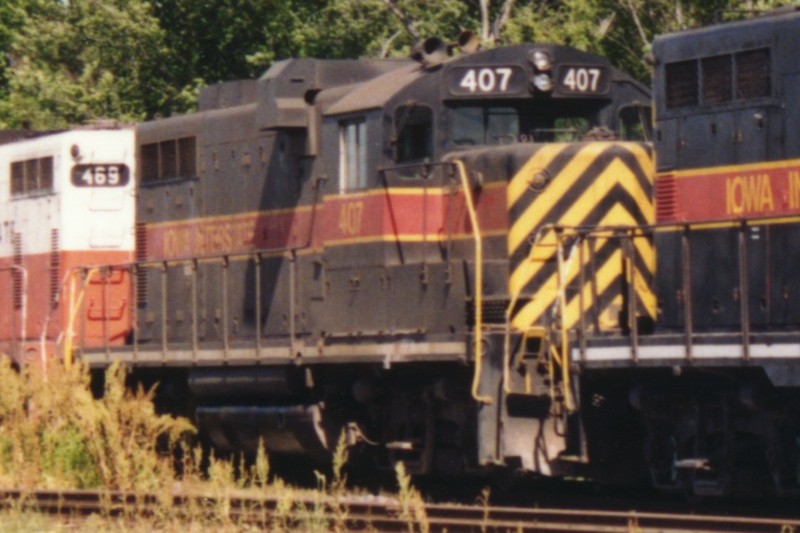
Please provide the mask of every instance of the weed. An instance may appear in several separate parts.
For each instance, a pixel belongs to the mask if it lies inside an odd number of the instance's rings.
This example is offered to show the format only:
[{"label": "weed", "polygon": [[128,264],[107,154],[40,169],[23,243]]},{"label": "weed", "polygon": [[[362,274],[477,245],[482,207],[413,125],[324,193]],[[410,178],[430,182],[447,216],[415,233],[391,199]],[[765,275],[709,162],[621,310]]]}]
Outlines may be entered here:
[{"label": "weed", "polygon": [[[301,492],[273,475],[265,443],[261,440],[252,463],[248,465],[242,456],[236,461],[204,454],[203,449],[189,440],[195,431],[187,419],[156,414],[153,402],[155,388],[130,390],[126,385],[126,370],[118,364],[106,369],[104,396],[98,400],[92,395],[89,370],[81,365],[51,367],[46,380],[39,367],[13,368],[8,359],[0,356],[0,488],[105,489],[101,504],[103,512],[88,519],[82,528],[109,531],[208,531],[245,531],[247,526],[238,522],[231,503],[242,491],[277,496],[275,508],[255,504],[253,509],[263,513],[273,531],[347,531],[348,507],[341,501],[347,492],[346,466],[350,458],[346,435],[343,431],[337,443],[329,476],[317,472],[318,490]],[[402,462],[396,465],[402,511],[410,532],[428,533],[429,526],[421,496],[414,488]],[[62,530],[49,518],[32,513],[26,503],[0,514],[0,531]],[[136,497],[121,509],[109,491],[132,492]],[[174,505],[176,492],[189,495],[186,506]]]},{"label": "weed", "polygon": [[[46,380],[39,366],[28,366],[17,372],[6,358],[0,358],[0,486],[18,488],[104,488],[112,490],[152,490],[175,478],[170,452],[181,439],[194,431],[188,420],[155,414],[152,401],[154,390],[130,392],[125,386],[125,369],[113,364],[107,371],[105,396],[99,401],[92,396],[88,369],[79,365],[51,372]],[[161,440],[168,443],[166,453],[158,453]]]},{"label": "weed", "polygon": [[484,487],[479,498],[478,497],[478,502],[482,507],[483,512],[482,514],[481,529],[481,533],[487,533],[488,529],[489,518],[490,512],[490,501],[491,489],[488,487]]},{"label": "weed", "polygon": [[332,480],[328,490],[333,499],[331,504],[334,517],[334,522],[331,529],[337,533],[345,532],[347,528],[346,524],[349,513],[349,509],[339,499],[346,493],[347,478],[344,469],[349,459],[349,450],[346,432],[342,431],[337,442],[337,445],[333,455],[332,470]]},{"label": "weed", "polygon": [[395,472],[399,487],[400,518],[406,521],[409,533],[414,533],[418,524],[420,533],[428,533],[430,530],[430,526],[425,508],[424,500],[419,492],[411,485],[411,477],[407,472],[404,463],[400,461],[395,466]]},{"label": "weed", "polygon": [[269,480],[270,465],[263,439],[260,438],[255,460],[251,470],[251,478],[253,483],[257,486],[264,487],[268,484]]}]

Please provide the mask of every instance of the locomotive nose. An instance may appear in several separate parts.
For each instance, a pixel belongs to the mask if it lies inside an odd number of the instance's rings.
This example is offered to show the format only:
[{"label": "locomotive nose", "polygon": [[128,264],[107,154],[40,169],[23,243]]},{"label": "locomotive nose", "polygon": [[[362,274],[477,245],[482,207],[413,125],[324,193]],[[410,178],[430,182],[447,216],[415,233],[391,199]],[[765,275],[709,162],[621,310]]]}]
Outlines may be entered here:
[{"label": "locomotive nose", "polygon": [[524,331],[544,321],[546,313],[562,297],[566,315],[561,317],[566,327],[574,327],[582,314],[592,312],[601,326],[618,327],[627,285],[633,283],[640,304],[639,312],[655,318],[655,299],[649,288],[655,267],[654,250],[649,239],[610,230],[589,235],[581,229],[593,226],[604,228],[630,228],[654,223],[654,210],[651,198],[653,161],[648,147],[633,143],[587,142],[582,143],[534,145],[534,153],[510,179],[507,190],[509,275],[509,296],[514,303],[510,319],[515,328]]}]

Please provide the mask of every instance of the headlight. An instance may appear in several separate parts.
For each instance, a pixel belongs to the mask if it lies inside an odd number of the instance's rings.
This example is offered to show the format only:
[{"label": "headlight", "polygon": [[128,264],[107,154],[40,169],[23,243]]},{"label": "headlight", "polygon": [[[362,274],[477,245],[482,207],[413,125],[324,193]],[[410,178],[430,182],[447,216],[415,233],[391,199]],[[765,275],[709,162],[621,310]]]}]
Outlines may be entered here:
[{"label": "headlight", "polygon": [[549,71],[552,67],[552,62],[550,56],[547,52],[540,50],[534,50],[531,59],[531,61],[536,69],[540,71]]},{"label": "headlight", "polygon": [[543,74],[537,74],[533,76],[533,83],[534,87],[540,91],[545,92],[550,92],[553,88],[553,83],[551,78],[549,74],[541,73]]}]

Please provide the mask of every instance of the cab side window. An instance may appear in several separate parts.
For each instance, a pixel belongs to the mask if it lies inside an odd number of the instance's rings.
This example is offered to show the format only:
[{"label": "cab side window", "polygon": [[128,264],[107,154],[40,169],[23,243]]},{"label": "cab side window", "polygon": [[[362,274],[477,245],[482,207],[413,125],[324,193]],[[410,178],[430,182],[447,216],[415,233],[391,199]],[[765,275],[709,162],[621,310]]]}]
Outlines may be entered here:
[{"label": "cab side window", "polygon": [[623,107],[619,111],[619,136],[622,140],[633,141],[650,141],[652,138],[652,125],[651,118],[652,114],[649,106],[641,105],[632,105]]},{"label": "cab side window", "polygon": [[395,162],[404,163],[422,161],[433,156],[433,110],[427,106],[413,105],[405,105],[397,108],[395,112],[395,141],[396,145]]},{"label": "cab side window", "polygon": [[367,186],[367,144],[366,121],[361,119],[340,122],[339,136],[340,140],[340,190],[344,192],[362,189]]}]

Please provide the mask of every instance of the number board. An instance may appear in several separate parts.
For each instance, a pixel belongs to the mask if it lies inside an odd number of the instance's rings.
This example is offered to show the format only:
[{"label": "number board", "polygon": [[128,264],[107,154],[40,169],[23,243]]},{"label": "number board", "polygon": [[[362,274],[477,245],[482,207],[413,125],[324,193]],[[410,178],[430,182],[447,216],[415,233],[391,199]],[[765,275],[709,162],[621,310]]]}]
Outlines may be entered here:
[{"label": "number board", "polygon": [[478,66],[456,67],[451,68],[448,73],[448,84],[450,93],[457,96],[482,95],[509,95],[521,93],[525,90],[527,83],[527,77],[523,67],[511,65],[504,66]]},{"label": "number board", "polygon": [[609,89],[609,78],[608,69],[604,67],[593,65],[560,65],[558,71],[556,91],[563,94],[576,94],[583,95],[606,94]]},{"label": "number board", "polygon": [[94,164],[92,165],[80,165],[74,166],[72,170],[71,181],[73,185],[80,187],[118,187],[127,185],[129,181],[129,170],[127,166],[123,164]]}]

